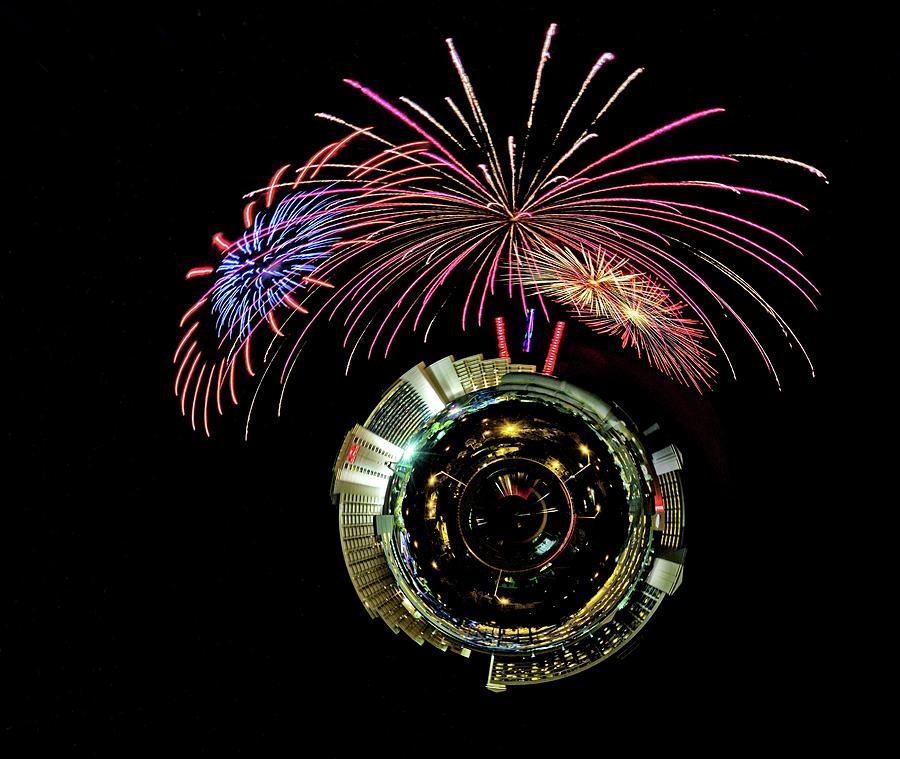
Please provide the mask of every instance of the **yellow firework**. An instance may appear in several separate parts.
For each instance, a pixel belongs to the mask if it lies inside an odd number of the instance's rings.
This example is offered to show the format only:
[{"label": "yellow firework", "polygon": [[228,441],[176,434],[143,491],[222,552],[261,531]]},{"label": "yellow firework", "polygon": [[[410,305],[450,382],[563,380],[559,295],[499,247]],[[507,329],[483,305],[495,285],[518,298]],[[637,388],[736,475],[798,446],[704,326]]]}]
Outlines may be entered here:
[{"label": "yellow firework", "polygon": [[626,260],[605,253],[599,248],[594,252],[545,246],[534,253],[528,285],[530,290],[571,309],[574,315],[596,332],[621,337],[623,347],[630,346],[659,370],[680,381],[700,389],[709,385],[716,372],[709,362],[713,353],[701,344],[706,336],[698,321],[685,316],[686,305],[673,300],[668,289],[646,274],[634,271]]},{"label": "yellow firework", "polygon": [[545,246],[534,253],[529,285],[532,293],[538,293],[572,309],[580,316],[618,318],[620,304],[627,293],[638,297],[643,285],[643,277],[628,268],[624,260],[606,254],[600,249],[593,253],[583,250],[576,252],[569,249]]},{"label": "yellow firework", "polygon": [[687,308],[685,304],[673,301],[666,289],[641,276],[641,284],[618,292],[621,297],[617,304],[615,316],[595,315],[581,320],[597,333],[620,336],[623,347],[630,346],[660,371],[699,390],[710,386],[716,372],[710,363],[713,353],[702,344],[706,336],[698,321],[683,315]]}]

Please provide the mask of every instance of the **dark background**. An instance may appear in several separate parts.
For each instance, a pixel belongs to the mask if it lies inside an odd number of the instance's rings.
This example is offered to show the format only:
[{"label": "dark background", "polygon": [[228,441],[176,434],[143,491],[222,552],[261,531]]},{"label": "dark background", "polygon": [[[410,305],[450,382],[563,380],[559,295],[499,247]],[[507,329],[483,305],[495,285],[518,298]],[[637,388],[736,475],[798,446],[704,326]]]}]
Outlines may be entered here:
[{"label": "dark background", "polygon": [[[190,754],[303,750],[324,739],[323,756],[388,738],[426,752],[484,733],[492,743],[545,735],[553,742],[706,742],[764,743],[784,728],[793,740],[829,740],[849,724],[851,654],[865,634],[848,617],[864,507],[874,496],[862,427],[864,401],[878,394],[867,360],[884,269],[871,243],[879,203],[870,156],[885,130],[878,103],[896,87],[896,58],[873,16],[793,13],[776,6],[738,9],[551,4],[364,5],[334,1],[312,8],[249,7],[227,12],[206,6],[93,10],[65,4],[49,11],[5,5],[3,18],[12,60],[7,94],[7,160],[14,199],[7,207],[7,442],[10,584],[2,621],[5,707],[0,740],[62,744],[72,754],[178,746]],[[453,36],[499,136],[523,123],[544,31],[551,20],[560,23],[544,87],[570,91],[604,49],[620,57],[602,92],[639,64],[647,69],[610,121],[612,146],[692,110],[723,105],[727,116],[697,131],[695,147],[789,155],[820,167],[832,181],[827,187],[802,172],[770,167],[772,186],[812,206],[773,220],[809,254],[801,266],[823,291],[816,314],[798,298],[779,300],[817,363],[815,380],[778,338],[770,342],[785,387],[780,393],[747,348],[737,348],[739,383],[726,378],[702,398],[653,377],[639,362],[572,329],[558,368],[641,419],[661,419],[682,443],[689,463],[689,553],[685,586],[659,612],[631,657],[557,684],[495,696],[483,690],[487,658],[464,660],[413,644],[365,615],[345,574],[328,489],[331,463],[346,429],[365,415],[391,379],[419,360],[494,350],[489,332],[457,335],[453,319],[424,347],[412,336],[386,361],[360,363],[344,378],[344,355],[328,337],[309,349],[309,368],[289,393],[284,418],[263,403],[245,443],[238,414],[209,440],[191,432],[171,395],[171,356],[191,293],[183,271],[208,259],[211,234],[238,227],[242,194],[263,184],[283,162],[300,162],[336,132],[312,117],[319,109],[374,124],[387,120],[340,80],[354,77],[387,95],[435,105],[448,93],[461,100],[443,40]]]}]

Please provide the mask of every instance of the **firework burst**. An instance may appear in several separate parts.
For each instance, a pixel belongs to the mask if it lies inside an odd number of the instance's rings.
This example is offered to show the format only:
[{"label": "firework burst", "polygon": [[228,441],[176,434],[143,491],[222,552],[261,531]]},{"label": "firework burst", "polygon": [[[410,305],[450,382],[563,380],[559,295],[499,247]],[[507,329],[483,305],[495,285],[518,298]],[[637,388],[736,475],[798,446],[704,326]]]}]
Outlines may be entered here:
[{"label": "firework burst", "polygon": [[[243,216],[245,230],[236,241],[230,241],[220,232],[213,237],[213,245],[222,256],[218,264],[192,268],[187,272],[186,279],[212,278],[212,283],[181,319],[182,335],[172,361],[177,366],[174,390],[183,414],[189,417],[194,430],[201,423],[208,436],[211,409],[223,414],[223,395],[238,403],[235,383],[237,371],[254,378],[251,344],[252,337],[269,333],[272,340],[286,336],[282,328],[293,316],[310,313],[304,303],[318,289],[334,288],[314,272],[328,258],[352,228],[352,200],[336,191],[332,184],[319,185],[314,191],[280,187],[279,182],[288,167],[279,168],[268,187],[245,205]],[[276,204],[278,191],[287,192]],[[264,355],[273,347],[271,340]]]},{"label": "firework burst", "polygon": [[311,276],[321,262],[326,259],[340,240],[340,232],[344,223],[341,211],[347,208],[349,201],[322,194],[292,193],[283,198],[270,214],[267,209],[256,212],[249,229],[234,243],[225,248],[223,259],[214,272],[216,280],[210,294],[211,307],[219,337],[246,338],[264,318],[278,331],[275,319],[276,312],[287,307],[308,314],[308,309],[301,305],[302,293],[314,281]]},{"label": "firework burst", "polygon": [[544,247],[535,252],[533,259],[534,268],[528,281],[528,292],[544,296],[572,309],[579,316],[617,318],[620,314],[619,304],[626,292],[639,293],[645,278],[629,268],[624,260],[605,254],[600,248],[593,254],[583,249],[577,252],[565,248],[557,249]]},{"label": "firework burst", "polygon": [[621,337],[623,347],[630,346],[657,368],[672,377],[699,390],[709,386],[716,373],[709,361],[714,354],[702,345],[707,336],[696,320],[685,317],[686,305],[672,300],[667,289],[647,275],[631,269],[625,261],[598,251],[594,255],[582,250],[577,253],[567,249],[544,249],[535,253],[536,274],[529,283],[531,289],[570,309],[574,316],[597,332]]},{"label": "firework burst", "polygon": [[684,304],[672,301],[666,289],[644,278],[636,278],[630,286],[619,292],[614,316],[589,316],[582,320],[597,333],[620,336],[623,347],[630,346],[659,370],[685,384],[700,390],[710,387],[716,373],[710,361],[714,354],[703,345],[706,335],[696,320],[683,315],[688,311]]}]

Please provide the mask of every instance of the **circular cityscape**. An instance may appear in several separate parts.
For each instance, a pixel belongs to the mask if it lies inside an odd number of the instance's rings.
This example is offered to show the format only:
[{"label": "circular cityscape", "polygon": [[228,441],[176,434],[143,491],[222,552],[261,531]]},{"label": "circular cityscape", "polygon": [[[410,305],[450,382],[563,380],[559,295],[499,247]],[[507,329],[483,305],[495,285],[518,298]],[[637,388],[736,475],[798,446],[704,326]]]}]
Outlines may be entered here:
[{"label": "circular cityscape", "polygon": [[332,493],[338,506],[342,547],[349,575],[368,613],[419,642],[467,656],[474,652],[490,655],[486,687],[494,691],[566,677],[624,652],[667,595],[680,586],[684,559],[684,514],[680,451],[670,443],[649,450],[660,434],[655,426],[642,434],[621,410],[572,384],[503,358],[488,360],[479,355],[457,360],[451,355],[431,365],[415,365],[389,388],[363,425],[358,423],[347,433],[335,464]]}]

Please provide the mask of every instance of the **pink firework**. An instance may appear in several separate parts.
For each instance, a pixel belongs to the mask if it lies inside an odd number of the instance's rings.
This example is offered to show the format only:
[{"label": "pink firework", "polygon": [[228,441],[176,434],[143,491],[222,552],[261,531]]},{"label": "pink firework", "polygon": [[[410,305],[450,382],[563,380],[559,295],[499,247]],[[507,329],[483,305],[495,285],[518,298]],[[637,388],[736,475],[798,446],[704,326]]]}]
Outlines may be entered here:
[{"label": "pink firework", "polygon": [[[393,102],[356,81],[347,82],[412,133],[417,142],[397,145],[366,129],[366,136],[381,141],[380,161],[392,161],[395,169],[369,186],[370,210],[386,223],[357,246],[348,246],[323,265],[330,275],[341,275],[346,284],[333,294],[325,311],[330,319],[340,315],[348,331],[345,344],[359,345],[365,333],[369,357],[381,341],[385,355],[404,324],[416,329],[439,309],[435,295],[453,287],[464,294],[461,317],[463,329],[472,313],[480,325],[487,298],[503,289],[527,311],[531,295],[544,312],[548,285],[538,262],[543,250],[601,250],[666,289],[684,319],[695,321],[732,367],[708,309],[728,314],[744,331],[777,381],[774,367],[763,345],[729,297],[707,278],[710,271],[756,301],[766,315],[805,352],[787,322],[726,259],[745,260],[776,274],[811,304],[818,291],[789,259],[801,251],[782,235],[743,216],[717,208],[710,202],[688,202],[689,193],[767,201],[802,209],[802,204],[777,193],[711,178],[710,170],[746,160],[773,160],[823,176],[816,168],[792,159],[754,154],[692,153],[629,161],[636,148],[654,145],[670,133],[723,112],[717,107],[687,114],[608,150],[592,150],[601,143],[597,125],[642,71],[634,71],[598,103],[585,129],[572,131],[576,115],[583,110],[596,76],[615,59],[605,52],[594,63],[562,117],[547,150],[537,151],[532,133],[555,28],[553,24],[545,37],[523,135],[499,141],[492,134],[472,83],[451,39],[446,42],[465,97],[463,106],[445,98],[454,127],[407,97]],[[646,179],[648,172],[692,171],[675,179]],[[352,127],[342,119],[320,113],[325,118]],[[655,361],[660,369],[678,362]]]}]

